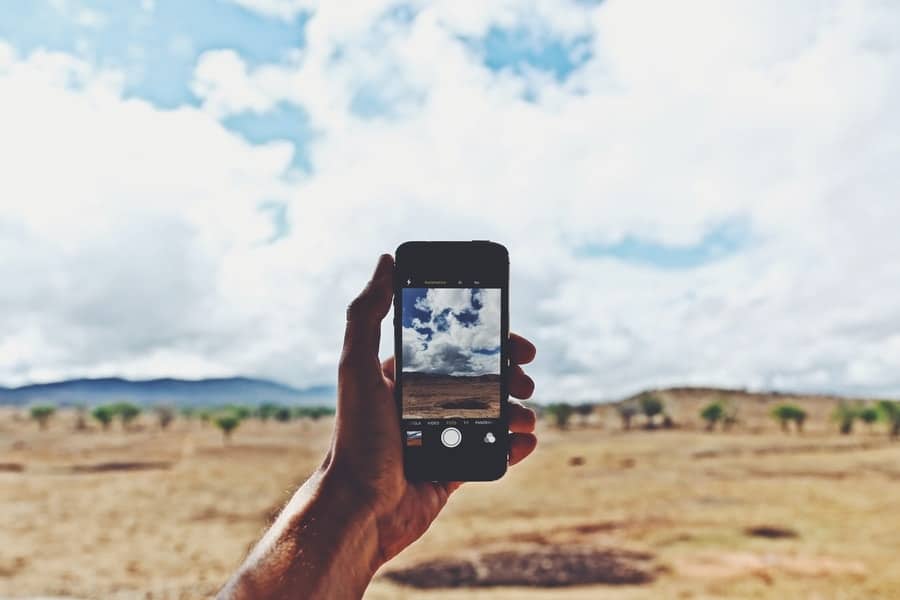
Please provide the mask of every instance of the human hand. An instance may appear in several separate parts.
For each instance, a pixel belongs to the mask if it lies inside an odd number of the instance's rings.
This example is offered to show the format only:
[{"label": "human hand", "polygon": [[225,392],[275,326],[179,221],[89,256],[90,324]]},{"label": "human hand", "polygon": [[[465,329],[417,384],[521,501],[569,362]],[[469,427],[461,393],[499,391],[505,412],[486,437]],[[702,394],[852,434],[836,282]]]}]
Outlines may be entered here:
[{"label": "human hand", "polygon": [[[391,307],[393,260],[390,255],[382,255],[370,282],[347,309],[347,323],[338,376],[338,395],[333,437],[324,462],[297,492],[219,595],[223,599],[245,598],[260,599],[311,597],[344,598],[360,597],[378,568],[426,532],[460,482],[407,482],[404,473],[399,421],[394,396],[394,358],[378,361],[381,323]],[[509,404],[510,438],[509,465],[513,465],[525,458],[536,447],[534,412],[512,400]],[[529,363],[536,356],[533,344],[518,335],[510,334],[509,394],[525,400],[533,393],[534,383],[518,365]]]},{"label": "human hand", "polygon": [[[393,292],[392,274],[393,260],[390,255],[382,255],[371,280],[347,310],[347,324],[338,380],[338,406],[329,467],[352,488],[374,517],[378,536],[378,562],[384,563],[421,536],[443,508],[450,494],[459,487],[460,482],[408,482],[404,475],[400,427],[394,396],[394,357],[379,363],[378,353],[382,321],[391,307]],[[509,404],[510,447],[509,462],[513,466],[533,451],[537,442],[534,434],[535,412],[512,400]],[[536,350],[529,341],[515,334],[510,334],[510,352],[509,389],[512,396],[526,400],[533,393],[534,383],[520,366],[533,360]]]}]

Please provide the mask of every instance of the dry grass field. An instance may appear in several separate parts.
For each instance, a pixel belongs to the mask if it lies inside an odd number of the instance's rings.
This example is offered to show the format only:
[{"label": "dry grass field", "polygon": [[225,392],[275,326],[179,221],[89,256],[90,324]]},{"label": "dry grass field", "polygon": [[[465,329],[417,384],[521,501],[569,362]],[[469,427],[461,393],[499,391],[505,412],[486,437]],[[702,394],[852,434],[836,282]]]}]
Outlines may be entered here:
[{"label": "dry grass field", "polygon": [[411,372],[403,373],[404,418],[411,419],[446,418],[497,418],[500,413],[500,375],[464,376],[453,376]]},{"label": "dry grass field", "polygon": [[[900,442],[891,443],[880,427],[840,437],[826,418],[835,404],[828,398],[803,400],[813,414],[804,434],[783,434],[767,415],[775,398],[741,398],[742,425],[727,433],[702,431],[696,417],[697,394],[663,393],[680,429],[622,432],[615,411],[606,407],[564,432],[541,423],[537,453],[497,483],[469,484],[456,493],[432,530],[381,572],[366,595],[370,599],[420,598],[609,598],[616,599],[705,598],[842,599],[900,598]],[[330,419],[283,424],[249,421],[241,425],[228,447],[214,427],[178,420],[163,434],[144,416],[143,431],[73,432],[74,415],[58,413],[45,432],[10,408],[0,412],[0,597],[199,598],[212,596],[294,488],[320,459],[331,429]],[[392,581],[388,572],[402,572],[412,582],[425,563],[431,583],[448,576],[447,565],[499,565],[514,580],[521,557],[530,555],[547,565],[588,565],[614,573],[637,573],[642,583],[541,588],[510,585],[461,589],[419,589]]]}]

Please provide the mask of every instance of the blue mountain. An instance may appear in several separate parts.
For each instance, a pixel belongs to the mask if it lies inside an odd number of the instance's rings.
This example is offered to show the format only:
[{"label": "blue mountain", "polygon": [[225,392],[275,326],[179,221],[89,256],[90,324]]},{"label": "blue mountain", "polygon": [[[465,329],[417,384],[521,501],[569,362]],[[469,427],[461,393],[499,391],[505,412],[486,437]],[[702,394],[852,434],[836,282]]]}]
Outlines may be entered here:
[{"label": "blue mountain", "polygon": [[143,380],[135,380],[113,377],[109,378],[83,378],[9,388],[0,386],[0,404],[20,405],[41,402],[69,405],[78,404],[93,405],[118,401],[128,401],[144,405],[165,404],[184,406],[206,406],[236,403],[256,405],[265,402],[296,405],[334,405],[335,389],[331,386],[318,386],[300,389],[270,380],[244,377],[216,378],[193,380],[166,378]]}]

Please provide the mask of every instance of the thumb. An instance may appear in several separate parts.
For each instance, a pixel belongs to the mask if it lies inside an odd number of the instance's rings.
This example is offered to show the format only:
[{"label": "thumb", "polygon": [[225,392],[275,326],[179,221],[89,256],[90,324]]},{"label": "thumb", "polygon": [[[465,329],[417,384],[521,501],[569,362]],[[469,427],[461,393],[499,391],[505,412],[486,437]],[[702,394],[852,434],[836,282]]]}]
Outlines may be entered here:
[{"label": "thumb", "polygon": [[342,372],[349,368],[354,370],[357,376],[366,374],[358,372],[361,369],[371,368],[375,374],[380,375],[381,369],[378,357],[381,323],[390,308],[393,294],[393,258],[388,254],[383,254],[380,258],[370,281],[364,289],[347,308],[346,316],[347,320],[340,368]]}]

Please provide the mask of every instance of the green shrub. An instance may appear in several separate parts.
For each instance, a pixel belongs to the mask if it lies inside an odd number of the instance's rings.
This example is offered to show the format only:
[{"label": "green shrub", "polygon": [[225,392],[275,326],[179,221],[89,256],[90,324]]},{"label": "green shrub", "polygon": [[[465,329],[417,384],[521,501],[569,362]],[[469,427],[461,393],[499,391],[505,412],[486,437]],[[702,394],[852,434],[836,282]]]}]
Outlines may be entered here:
[{"label": "green shrub", "polygon": [[546,407],[546,413],[552,417],[557,427],[563,429],[568,427],[569,421],[575,409],[569,403],[554,403],[556,404],[551,404]]},{"label": "green shrub", "polygon": [[216,416],[214,421],[217,427],[222,431],[224,444],[230,443],[232,433],[239,425],[241,421],[240,417],[236,414],[232,412],[226,412],[217,416]]},{"label": "green shrub", "polygon": [[798,432],[802,432],[807,415],[806,411],[796,405],[790,404],[782,404],[775,407],[772,412],[772,416],[779,422],[783,431],[788,432],[790,423],[793,422]]},{"label": "green shrub", "polygon": [[725,410],[723,406],[720,402],[716,401],[706,405],[700,412],[700,416],[707,422],[706,429],[709,431],[713,431],[717,423],[723,420],[725,415]]},{"label": "green shrub", "polygon": [[335,411],[334,407],[316,406],[295,406],[291,411],[294,418],[301,419],[310,419],[314,421],[320,419],[321,417],[334,415]]},{"label": "green shrub", "polygon": [[45,430],[50,419],[56,411],[56,406],[48,404],[41,404],[30,407],[30,417],[37,422],[41,430]]},{"label": "green shrub", "polygon": [[328,416],[334,416],[336,411],[334,407],[322,406],[315,408],[314,413],[315,415],[315,419]]},{"label": "green shrub", "polygon": [[900,437],[900,402],[887,400],[878,401],[878,410],[882,419],[887,423],[891,438]]},{"label": "green shrub", "polygon": [[138,417],[141,412],[141,408],[133,403],[127,402],[119,402],[111,406],[116,416],[118,416],[122,424],[123,429],[127,429],[134,420]]},{"label": "green shrub", "polygon": [[879,412],[877,408],[873,406],[864,406],[858,412],[858,418],[866,424],[866,425],[870,432],[873,424],[879,420]]},{"label": "green shrub", "polygon": [[205,425],[211,421],[213,417],[213,411],[208,408],[201,408],[196,413],[202,424]]},{"label": "green shrub", "polygon": [[656,416],[662,414],[664,411],[664,405],[661,399],[653,393],[645,393],[640,396],[639,401],[640,408],[646,419],[646,428],[654,428],[656,425],[654,420]]},{"label": "green shrub", "polygon": [[228,412],[235,415],[239,420],[243,420],[252,415],[254,411],[249,407],[245,405],[233,404],[228,404],[220,408],[220,412]]},{"label": "green shrub", "polygon": [[832,414],[832,419],[839,424],[839,430],[842,435],[848,435],[852,433],[854,423],[859,415],[859,409],[846,402],[842,401],[838,405]]},{"label": "green shrub", "polygon": [[275,409],[273,415],[276,421],[283,423],[290,421],[292,417],[292,414],[290,408],[285,406],[280,406]]},{"label": "green shrub", "polygon": [[108,430],[110,424],[115,416],[115,411],[111,406],[105,405],[94,407],[91,414],[94,419],[101,423],[103,430]]},{"label": "green shrub", "polygon": [[278,404],[272,403],[262,403],[254,410],[254,415],[262,421],[265,422],[274,417],[277,410],[281,408]]}]

